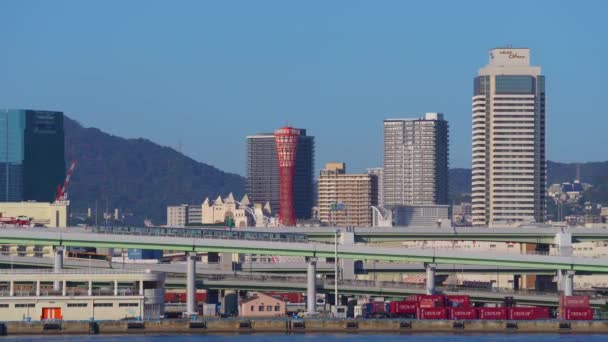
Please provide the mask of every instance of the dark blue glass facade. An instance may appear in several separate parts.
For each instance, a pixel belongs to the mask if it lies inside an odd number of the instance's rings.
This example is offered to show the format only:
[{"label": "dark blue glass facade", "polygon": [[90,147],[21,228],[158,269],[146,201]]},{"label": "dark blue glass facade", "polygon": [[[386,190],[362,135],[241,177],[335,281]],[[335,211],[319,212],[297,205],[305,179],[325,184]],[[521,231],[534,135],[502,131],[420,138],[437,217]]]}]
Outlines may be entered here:
[{"label": "dark blue glass facade", "polygon": [[0,110],[0,202],[28,201],[51,202],[55,199],[57,185],[62,183],[65,176],[63,113],[59,112],[27,110]]},{"label": "dark blue glass facade", "polygon": [[531,95],[535,93],[535,78],[532,76],[506,75],[500,75],[495,77],[495,93],[498,94],[531,94]]}]

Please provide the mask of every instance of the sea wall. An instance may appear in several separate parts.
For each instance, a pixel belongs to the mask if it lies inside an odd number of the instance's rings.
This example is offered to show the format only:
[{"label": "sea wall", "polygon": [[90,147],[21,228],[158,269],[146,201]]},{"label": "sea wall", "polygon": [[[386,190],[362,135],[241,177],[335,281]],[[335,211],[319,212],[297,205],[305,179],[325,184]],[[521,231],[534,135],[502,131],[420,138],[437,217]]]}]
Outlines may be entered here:
[{"label": "sea wall", "polygon": [[158,333],[195,334],[276,333],[371,333],[399,333],[403,334],[428,333],[581,333],[608,334],[608,321],[561,321],[555,320],[533,321],[504,321],[474,320],[470,321],[436,320],[363,319],[358,320],[308,319],[214,319],[192,321],[184,320],[140,321],[75,322],[69,321],[47,322],[0,322],[0,336],[13,335],[69,334],[153,334]]}]

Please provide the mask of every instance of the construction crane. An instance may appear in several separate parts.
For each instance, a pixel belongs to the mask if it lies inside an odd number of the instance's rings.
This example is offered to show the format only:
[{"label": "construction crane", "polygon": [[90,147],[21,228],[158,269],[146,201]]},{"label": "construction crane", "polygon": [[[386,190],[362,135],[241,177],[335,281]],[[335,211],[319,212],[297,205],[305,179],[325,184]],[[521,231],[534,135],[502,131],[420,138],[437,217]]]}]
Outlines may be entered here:
[{"label": "construction crane", "polygon": [[67,172],[65,180],[63,184],[64,185],[58,185],[57,188],[57,194],[56,201],[64,201],[68,199],[67,187],[68,187],[70,180],[75,168],[77,161],[73,160]]}]

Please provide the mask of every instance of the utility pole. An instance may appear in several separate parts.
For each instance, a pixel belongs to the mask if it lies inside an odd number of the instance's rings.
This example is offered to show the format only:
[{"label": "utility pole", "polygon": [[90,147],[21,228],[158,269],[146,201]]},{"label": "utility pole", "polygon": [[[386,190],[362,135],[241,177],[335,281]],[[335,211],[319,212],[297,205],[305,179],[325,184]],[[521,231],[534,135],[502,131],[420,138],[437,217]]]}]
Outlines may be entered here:
[{"label": "utility pole", "polygon": [[6,133],[5,131],[6,138],[5,145],[6,143],[5,150],[5,159],[6,181],[6,186],[5,190],[6,198],[6,202],[9,202],[9,171],[10,173],[9,164],[9,137],[8,139],[9,133],[9,118],[8,111],[9,110],[5,109],[6,123]]},{"label": "utility pole", "polygon": [[339,304],[338,283],[338,234],[339,230],[337,229],[335,230],[334,249],[334,268],[335,276],[334,274],[335,280],[335,303],[334,301],[336,308]]}]

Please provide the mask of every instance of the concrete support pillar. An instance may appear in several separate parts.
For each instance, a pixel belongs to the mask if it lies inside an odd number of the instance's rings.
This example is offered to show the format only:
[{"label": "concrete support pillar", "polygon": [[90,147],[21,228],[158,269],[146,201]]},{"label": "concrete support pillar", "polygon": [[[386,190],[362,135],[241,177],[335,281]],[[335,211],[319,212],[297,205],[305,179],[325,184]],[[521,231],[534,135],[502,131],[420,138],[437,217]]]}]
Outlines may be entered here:
[{"label": "concrete support pillar", "polygon": [[144,295],[144,282],[145,281],[141,280],[139,282],[139,295],[142,296]]},{"label": "concrete support pillar", "polygon": [[[64,248],[61,246],[56,246],[54,252],[54,273],[61,273],[62,270],[64,265]],[[58,291],[62,290],[61,289],[61,282],[57,280],[53,282],[53,290]]]},{"label": "concrete support pillar", "polygon": [[[355,280],[355,259],[348,259],[340,258],[341,274],[341,279],[350,280]],[[339,238],[340,245],[355,245],[355,236],[354,232],[350,231],[341,230]]]},{"label": "concrete support pillar", "polygon": [[558,270],[556,273],[556,278],[555,276],[557,288],[558,292],[562,292],[564,289],[564,275],[562,270]]},{"label": "concrete support pillar", "polygon": [[14,283],[15,282],[11,281],[9,283],[9,296],[14,296]]},{"label": "concrete support pillar", "polygon": [[62,282],[62,296],[64,296],[64,298],[67,294],[67,282],[68,281],[64,280]]},{"label": "concrete support pillar", "polygon": [[563,232],[563,231],[557,233],[554,240],[557,250],[559,256],[572,256],[572,234],[569,232]]},{"label": "concrete support pillar", "polygon": [[233,271],[232,265],[233,263],[233,253],[221,253],[220,256],[220,270],[230,272],[228,271]]},{"label": "concrete support pillar", "polygon": [[568,296],[572,296],[573,295],[574,285],[574,276],[575,272],[571,270],[567,270],[566,273],[564,277],[564,295]]},{"label": "concrete support pillar", "polygon": [[426,267],[426,293],[427,295],[431,295],[435,293],[435,277],[436,265],[434,264],[427,264]]},{"label": "concrete support pillar", "polygon": [[114,280],[114,296],[118,296],[118,281],[116,280]]},{"label": "concrete support pillar", "polygon": [[92,280],[89,280],[88,283],[88,296],[92,296],[93,294],[93,284]]},{"label": "concrete support pillar", "polygon": [[307,314],[316,314],[316,268],[317,258],[312,257],[308,259],[307,280]]},{"label": "concrete support pillar", "polygon": [[196,292],[196,266],[197,252],[189,252],[187,255],[187,291],[186,295],[187,303],[187,314],[192,315],[197,313]]},{"label": "concrete support pillar", "polygon": [[40,297],[41,288],[41,284],[39,280],[37,281],[36,282],[36,296],[39,297]]}]

